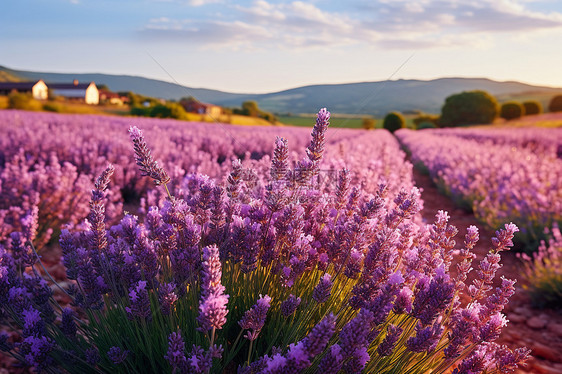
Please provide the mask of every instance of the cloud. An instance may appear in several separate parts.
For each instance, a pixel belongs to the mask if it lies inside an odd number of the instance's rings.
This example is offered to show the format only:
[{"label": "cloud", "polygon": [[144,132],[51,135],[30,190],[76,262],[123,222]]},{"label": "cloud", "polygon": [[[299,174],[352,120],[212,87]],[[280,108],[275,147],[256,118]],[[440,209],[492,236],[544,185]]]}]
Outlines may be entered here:
[{"label": "cloud", "polygon": [[[485,39],[488,46],[491,34],[508,33],[513,36],[562,27],[562,13],[552,12],[548,13],[529,10],[527,2],[512,0],[485,0],[476,2],[465,0],[350,0],[345,8],[336,8],[336,3],[330,5],[325,3],[322,9],[313,3],[300,1],[275,3],[271,0],[257,0],[245,5],[225,5],[227,10],[220,19],[210,14],[207,18],[189,19],[152,19],[142,30],[143,35],[152,38],[180,39],[194,44],[238,48],[331,48],[348,45],[380,46],[389,49],[418,49],[482,45],[481,40]],[[193,5],[213,2],[219,0],[189,0]]]}]

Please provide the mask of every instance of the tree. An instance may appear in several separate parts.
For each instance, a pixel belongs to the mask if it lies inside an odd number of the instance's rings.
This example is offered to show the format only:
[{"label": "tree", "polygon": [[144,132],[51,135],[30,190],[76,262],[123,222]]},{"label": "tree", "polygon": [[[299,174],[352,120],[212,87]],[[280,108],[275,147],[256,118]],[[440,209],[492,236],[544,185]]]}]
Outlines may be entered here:
[{"label": "tree", "polygon": [[500,117],[505,119],[508,120],[519,118],[525,114],[524,108],[522,104],[518,102],[507,102],[501,105],[500,116]]},{"label": "tree", "polygon": [[398,112],[389,112],[385,117],[383,121],[383,128],[393,133],[398,130],[405,127],[405,120],[403,116]]},{"label": "tree", "polygon": [[375,120],[375,119],[368,117],[364,117],[362,120],[362,128],[367,130],[371,130],[375,128],[376,121]]},{"label": "tree", "polygon": [[525,101],[527,102],[523,102],[524,111],[525,115],[533,115],[542,113],[542,106],[540,102],[536,101]]},{"label": "tree", "polygon": [[562,111],[562,95],[558,95],[554,97],[551,100],[548,108],[550,112],[558,112]]},{"label": "tree", "polygon": [[498,104],[496,99],[491,95],[484,91],[477,90],[475,91],[467,91],[447,97],[443,107],[439,123],[442,126],[447,127],[471,124],[487,124],[492,123],[498,114]]},{"label": "tree", "polygon": [[260,114],[260,110],[256,101],[246,101],[242,103],[242,111],[244,115],[252,117],[256,117]]}]

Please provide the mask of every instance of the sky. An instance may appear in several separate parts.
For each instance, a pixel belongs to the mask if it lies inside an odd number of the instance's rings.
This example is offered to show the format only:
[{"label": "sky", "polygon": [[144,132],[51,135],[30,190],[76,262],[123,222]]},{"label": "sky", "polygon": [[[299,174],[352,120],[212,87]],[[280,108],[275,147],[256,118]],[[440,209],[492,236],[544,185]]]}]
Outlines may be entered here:
[{"label": "sky", "polygon": [[362,0],[296,1],[258,0],[241,1],[213,0],[12,0],[3,2],[0,8],[0,65],[19,70],[71,73],[98,73],[135,75],[179,83],[185,86],[243,93],[267,93],[312,84],[329,84],[400,79],[431,79],[443,77],[483,77],[501,81],[513,80],[537,85],[562,87],[562,0]]}]

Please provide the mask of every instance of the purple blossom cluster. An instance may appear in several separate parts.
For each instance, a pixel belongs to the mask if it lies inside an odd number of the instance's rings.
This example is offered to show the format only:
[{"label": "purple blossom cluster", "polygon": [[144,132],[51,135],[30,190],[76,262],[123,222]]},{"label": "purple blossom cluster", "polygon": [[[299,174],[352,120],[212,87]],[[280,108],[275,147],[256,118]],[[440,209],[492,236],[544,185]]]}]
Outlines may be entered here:
[{"label": "purple blossom cluster", "polygon": [[412,162],[422,164],[428,171],[433,180],[455,199],[473,209],[476,216],[491,227],[498,227],[502,222],[511,221],[516,223],[521,229],[520,237],[529,243],[537,244],[545,227],[551,227],[554,222],[562,222],[562,161],[555,152],[562,137],[561,129],[519,128],[499,128],[443,129],[419,132],[404,130],[397,133],[397,137],[412,152]]},{"label": "purple blossom cluster", "polygon": [[[495,289],[491,286],[499,265],[499,252],[509,249],[517,227],[510,223],[496,233],[490,254],[479,263],[473,283],[449,275],[456,232],[445,212],[439,212],[433,225],[422,224],[420,191],[412,184],[412,169],[395,139],[385,131],[342,132],[331,138],[327,130],[330,113],[324,109],[320,111],[310,141],[297,140],[305,156],[289,151],[290,138],[279,138],[268,147],[260,145],[260,139],[271,131],[239,132],[241,140],[257,153],[231,160],[239,141],[226,142],[205,133],[206,141],[197,138],[199,125],[183,128],[174,122],[162,121],[145,131],[130,129],[136,161],[142,173],[161,185],[153,196],[155,204],[145,206],[143,218],[128,214],[109,228],[107,202],[113,179],[123,181],[123,166],[106,166],[91,191],[88,218],[71,229],[63,229],[59,240],[70,286],[62,289],[72,300],[71,308],[55,313],[52,291],[33,266],[35,261],[25,246],[35,231],[33,223],[10,235],[0,248],[0,323],[19,326],[22,338],[12,345],[4,338],[0,346],[38,370],[81,372],[157,372],[200,373],[238,369],[240,373],[336,372],[429,371],[441,373],[461,359],[458,370],[480,372],[498,367],[513,368],[526,359],[527,351],[513,352],[494,343],[506,321],[502,311],[513,291],[513,281],[505,280]],[[460,266],[470,272],[471,250],[478,238],[474,228],[468,228]],[[193,163],[194,169],[185,168],[178,157],[203,157],[201,152],[214,156],[209,163]],[[171,137],[148,149],[156,130]],[[462,292],[472,298],[466,306],[458,301]],[[218,151],[227,153],[221,163],[216,156]],[[95,123],[97,117],[85,117],[84,123]],[[189,152],[191,142],[201,148]],[[273,156],[260,155],[267,148]],[[118,129],[121,118],[112,123]],[[177,162],[179,170],[168,167]]]}]

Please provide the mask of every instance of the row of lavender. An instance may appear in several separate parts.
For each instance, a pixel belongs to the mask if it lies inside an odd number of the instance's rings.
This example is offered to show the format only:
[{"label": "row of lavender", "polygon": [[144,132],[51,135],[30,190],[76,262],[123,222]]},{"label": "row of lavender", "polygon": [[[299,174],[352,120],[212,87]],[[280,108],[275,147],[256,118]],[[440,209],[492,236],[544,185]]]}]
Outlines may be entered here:
[{"label": "row of lavender", "polygon": [[[492,286],[502,252],[510,248],[517,227],[510,223],[496,233],[490,252],[479,264],[474,282],[466,282],[475,256],[470,252],[478,240],[477,228],[468,227],[455,276],[450,276],[457,229],[448,224],[448,215],[440,211],[434,225],[419,225],[419,192],[411,184],[411,170],[389,134],[377,132],[368,148],[358,140],[352,149],[345,138],[331,142],[328,129],[329,111],[321,110],[304,155],[293,164],[286,139],[277,138],[267,170],[260,171],[257,159],[252,173],[236,159],[223,182],[198,174],[173,187],[167,169],[155,161],[139,128],[129,129],[139,170],[167,193],[160,206],[149,206],[144,221],[128,214],[109,230],[106,225],[107,192],[116,168],[110,165],[101,173],[91,194],[89,224],[63,231],[60,242],[70,285],[63,290],[72,301],[71,307],[57,309],[50,286],[39,276],[29,237],[33,230],[27,225],[0,249],[0,322],[19,328],[19,339],[0,333],[0,349],[40,371],[94,373],[106,372],[241,373],[290,373],[312,372],[335,373],[444,373],[455,367],[453,373],[512,373],[528,354],[528,349],[511,350],[494,342],[507,322],[501,311],[514,291],[514,280],[503,279],[495,290]],[[317,181],[324,171],[340,168],[333,184]],[[370,181],[382,175],[394,185]],[[371,148],[391,144],[385,152]],[[465,293],[468,303],[459,302]]]},{"label": "row of lavender", "polygon": [[473,209],[476,216],[493,228],[506,221],[514,221],[521,229],[521,238],[530,245],[537,245],[545,228],[551,227],[554,222],[562,222],[562,160],[560,156],[562,129],[516,128],[489,129],[485,128],[471,129],[447,129],[431,131],[416,132],[401,130],[396,135],[412,154],[412,162],[424,164],[434,181],[459,203],[464,204]]},{"label": "row of lavender", "polygon": [[[230,170],[233,159],[242,159],[245,170],[243,177],[257,194],[264,188],[263,175],[267,171],[274,145],[275,134],[285,137],[293,149],[302,149],[306,144],[308,133],[307,129],[291,128],[251,128],[217,124],[188,123],[166,120],[89,116],[64,116],[55,114],[14,111],[0,111],[0,118],[0,197],[0,238],[5,238],[13,229],[22,230],[21,218],[31,213],[38,222],[36,244],[40,246],[48,241],[52,231],[67,223],[75,224],[88,214],[88,195],[92,188],[94,178],[110,163],[115,166],[114,184],[108,194],[108,220],[112,222],[121,215],[121,203],[135,202],[148,194],[148,203],[154,203],[159,197],[157,192],[149,192],[153,186],[139,175],[131,156],[126,130],[132,123],[141,126],[152,141],[153,152],[171,174],[173,190],[189,188],[189,180],[183,177],[200,173],[222,182]],[[380,178],[385,178],[393,188],[412,187],[411,168],[404,160],[395,140],[384,132],[362,133],[340,129],[327,139],[327,159],[321,166],[321,176],[327,188],[333,187],[338,171],[345,167],[353,169],[352,182],[363,185],[364,191],[373,192]],[[292,165],[297,161],[298,154],[294,151],[288,155]]]}]

